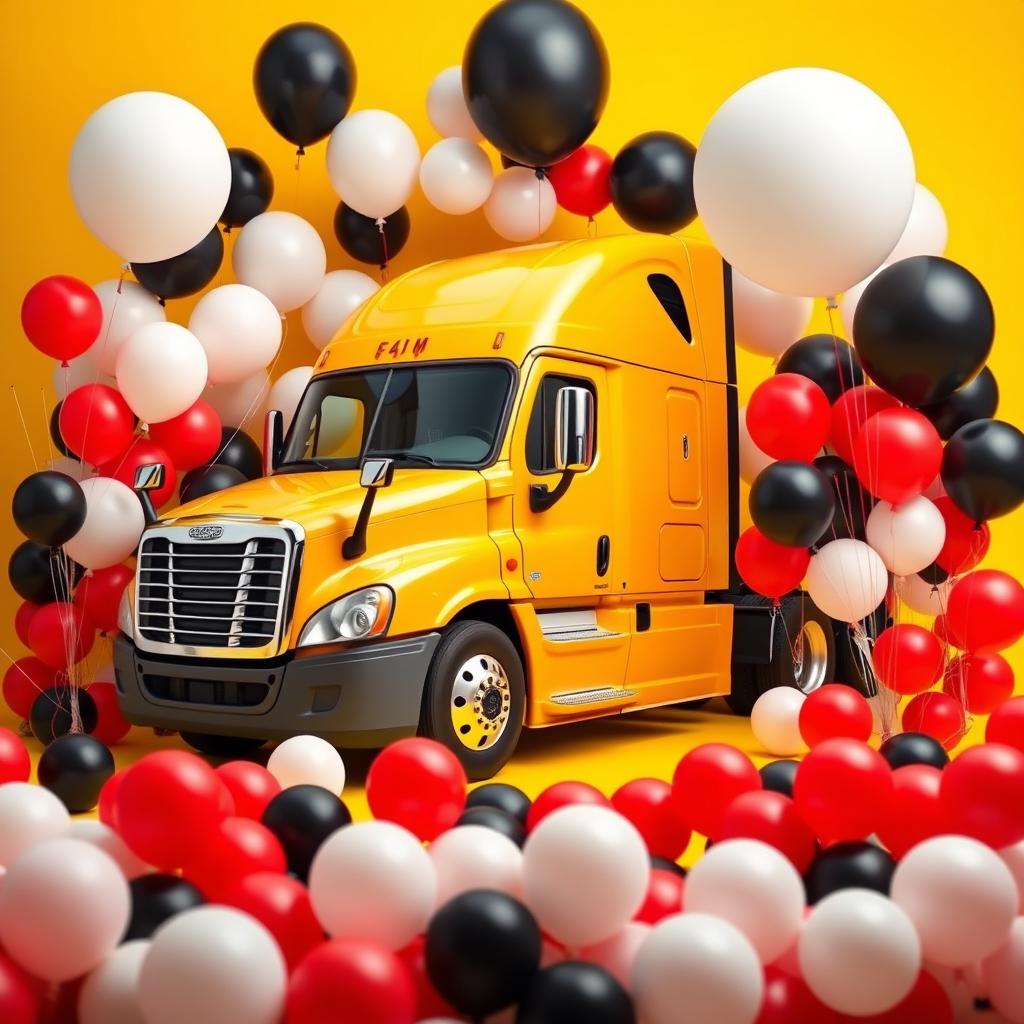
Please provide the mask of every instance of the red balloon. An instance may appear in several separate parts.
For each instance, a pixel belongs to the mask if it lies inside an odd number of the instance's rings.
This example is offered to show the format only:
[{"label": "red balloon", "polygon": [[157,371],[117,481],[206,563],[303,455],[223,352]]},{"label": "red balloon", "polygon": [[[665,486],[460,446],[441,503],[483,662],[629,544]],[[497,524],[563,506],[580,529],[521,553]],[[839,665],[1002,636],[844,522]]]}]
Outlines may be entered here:
[{"label": "red balloon", "polygon": [[547,170],[546,174],[554,190],[558,205],[569,212],[582,216],[593,217],[611,203],[610,177],[613,160],[607,152],[596,145],[586,144]]},{"label": "red balloon", "polygon": [[875,642],[872,654],[872,661],[876,675],[888,688],[899,694],[908,695],[920,693],[932,687],[942,675],[945,657],[942,644],[934,633],[918,625],[902,623],[887,628],[880,634]]},{"label": "red balloon", "polygon": [[987,654],[964,654],[951,661],[946,669],[943,686],[944,691],[962,701],[969,712],[986,716],[1012,697],[1014,689],[1014,673],[1009,663],[1000,654]]},{"label": "red balloon", "polygon": [[987,722],[985,737],[987,742],[1007,745],[1024,752],[1024,696],[1018,696],[1007,701],[994,711]]},{"label": "red balloon", "polygon": [[691,835],[689,828],[678,818],[672,796],[672,786],[665,781],[652,778],[640,778],[625,784],[614,793],[611,799],[612,807],[631,822],[641,834],[651,855],[674,861],[682,855],[689,843]]},{"label": "red balloon", "polygon": [[315,948],[302,959],[291,975],[286,1000],[286,1024],[413,1024],[416,1018],[416,994],[410,971],[395,954],[373,943],[355,939],[334,939]]},{"label": "red balloon", "polygon": [[382,750],[371,764],[366,781],[366,797],[374,818],[396,822],[405,827],[423,841],[431,841],[444,831],[454,826],[465,806],[467,779],[462,765],[451,751],[434,740],[416,737],[399,740]]},{"label": "red balloon", "polygon": [[809,462],[815,458],[828,438],[831,421],[831,409],[827,396],[815,382],[800,374],[782,373],[768,378],[755,389],[747,406],[746,423],[751,439],[760,450],[775,459]]},{"label": "red balloon", "polygon": [[803,873],[813,860],[817,850],[816,836],[804,820],[792,799],[781,793],[768,790],[746,792],[733,800],[723,814],[715,841],[739,838],[759,840],[777,849],[791,861],[798,872]]},{"label": "red balloon", "polygon": [[866,742],[872,734],[873,718],[870,706],[862,695],[847,685],[839,683],[825,684],[810,694],[801,706],[798,722],[801,735],[808,747],[813,748],[825,741],[840,737]]},{"label": "red balloon", "polygon": [[877,830],[878,826],[886,820],[893,789],[892,772],[883,757],[865,743],[849,738],[834,738],[819,744],[807,754],[797,773],[794,785],[794,800],[799,811],[821,840],[827,844],[845,840],[861,840]]},{"label": "red balloon", "polygon": [[42,1017],[41,995],[43,986],[0,950],[0,1019],[6,1024],[40,1024]]},{"label": "red balloon", "polygon": [[16,612],[14,622],[16,634],[21,643],[27,647],[29,645],[28,634],[28,629],[35,612],[41,607],[28,601],[23,601],[19,606]]},{"label": "red balloon", "polygon": [[230,797],[220,779],[209,765],[196,755],[182,751],[166,750],[149,754],[132,766],[120,783],[114,797],[113,813],[121,836],[132,851],[144,861],[166,872],[180,868],[191,859],[196,842],[217,828],[226,816],[225,806],[230,806]]},{"label": "red balloon", "polygon": [[933,424],[919,412],[905,407],[884,409],[867,419],[853,443],[853,465],[860,482],[877,497],[896,506],[921,494],[934,479],[942,464],[942,442]]},{"label": "red balloon", "polygon": [[209,901],[220,901],[238,880],[257,873],[284,874],[287,868],[285,854],[277,837],[263,824],[250,818],[232,816],[226,818],[212,830],[198,837],[183,866],[185,877],[198,886]]},{"label": "red balloon", "polygon": [[148,492],[155,508],[159,508],[168,502],[176,491],[176,478],[171,457],[163,447],[151,440],[144,437],[135,439],[127,450],[98,468],[100,475],[116,479],[133,489],[137,469],[143,466],[158,464],[165,467],[164,484]]},{"label": "red balloon", "polygon": [[128,770],[126,767],[117,770],[103,785],[100,791],[97,812],[99,820],[113,829],[119,831],[116,818],[116,794]]},{"label": "red balloon", "polygon": [[107,746],[113,746],[120,742],[129,732],[131,725],[123,716],[114,683],[100,680],[89,685],[87,691],[96,705],[98,716],[98,722],[91,734]]},{"label": "red balloon", "polygon": [[85,384],[71,391],[62,402],[59,417],[60,435],[69,449],[86,461],[99,466],[116,457],[126,450],[131,443],[135,427],[134,415],[118,391],[104,384]]},{"label": "red balloon", "polygon": [[927,691],[916,696],[910,700],[903,710],[901,720],[904,731],[925,733],[939,742],[948,750],[953,749],[961,740],[966,729],[964,709],[959,700],[943,692]]},{"label": "red balloon", "polygon": [[18,718],[28,719],[34,699],[44,690],[59,685],[66,677],[61,673],[34,657],[26,657],[13,662],[6,671],[3,679],[2,690],[5,702]]},{"label": "red balloon", "polygon": [[445,1019],[462,1020],[463,1016],[438,993],[427,973],[425,959],[425,938],[419,935],[407,946],[395,954],[409,970],[413,981],[416,998],[416,1020],[421,1021],[436,1019]]},{"label": "red balloon", "polygon": [[564,781],[552,785],[543,790],[532,803],[527,814],[526,827],[528,832],[532,831],[547,815],[563,807],[578,804],[611,807],[611,803],[605,795],[588,783],[576,781]]},{"label": "red balloon", "polygon": [[54,669],[63,670],[78,663],[90,653],[95,640],[95,627],[83,609],[76,604],[65,602],[53,602],[40,608],[32,620],[29,632],[29,644],[33,652],[40,661]]},{"label": "red balloon", "polygon": [[1024,752],[1014,747],[990,742],[965,749],[943,771],[941,797],[944,809],[955,832],[970,836],[997,849],[1012,845],[1024,840]]},{"label": "red balloon", "polygon": [[946,628],[946,618],[945,614],[940,614],[935,616],[933,623],[932,631],[942,644],[948,646],[954,646]]},{"label": "red balloon", "polygon": [[837,1024],[840,1019],[837,1013],[821,1003],[802,979],[795,977],[776,967],[768,966],[765,971],[765,991],[760,1013],[755,1024]]},{"label": "red balloon", "polygon": [[682,758],[675,769],[673,780],[673,798],[678,814],[694,830],[712,839],[719,833],[723,816],[732,801],[742,794],[762,788],[760,775],[747,755],[735,747],[720,743],[707,743],[693,749]]},{"label": "red balloon", "polygon": [[83,609],[91,622],[101,631],[113,633],[118,627],[118,611],[124,592],[134,575],[133,570],[121,564],[100,569],[92,570],[84,577],[75,589],[73,597],[74,604]]},{"label": "red balloon", "polygon": [[943,516],[946,531],[944,544],[935,560],[940,567],[951,575],[960,575],[976,567],[988,552],[991,536],[988,524],[977,525],[956,506],[948,496],[941,496],[932,501]]},{"label": "red balloon", "polygon": [[893,796],[884,822],[879,825],[878,836],[896,859],[900,859],[911,848],[924,840],[948,831],[948,821],[940,796],[942,770],[930,765],[912,764],[893,770]]},{"label": "red balloon", "polygon": [[897,407],[899,402],[876,386],[862,385],[846,390],[836,401],[832,408],[829,443],[840,457],[849,465],[853,464],[854,442],[866,422],[870,417],[883,410]]},{"label": "red balloon", "polygon": [[95,341],[102,327],[103,313],[100,301],[93,289],[78,279],[64,275],[55,275],[41,280],[31,287],[22,302],[21,319],[23,329],[30,342],[41,352],[66,364],[70,360],[84,353]]},{"label": "red balloon", "polygon": [[260,820],[269,801],[282,790],[276,778],[262,765],[246,761],[231,761],[216,767],[216,772],[233,798],[235,816]]},{"label": "red balloon", "polygon": [[10,782],[28,782],[31,770],[31,765],[29,753],[24,743],[16,733],[5,727],[0,726],[0,785]]},{"label": "red balloon", "polygon": [[[868,1016],[842,1016],[838,1018],[841,1024],[916,1024],[953,1024],[954,1017],[952,1004],[943,986],[927,970],[922,970],[914,987],[905,999],[885,1013]],[[983,1014],[978,1020],[985,1019]]]},{"label": "red balloon", "polygon": [[998,570],[985,569],[969,573],[956,582],[950,592],[946,614],[946,628],[955,646],[973,653],[986,653],[998,651],[1011,646],[1024,636],[1024,587],[1012,576]]},{"label": "red balloon", "polygon": [[[184,472],[210,462],[220,447],[222,426],[218,414],[208,403],[198,399],[188,410],[169,420],[151,425],[149,432],[152,441],[163,448],[176,470]],[[173,480],[174,474],[168,465],[168,476]]]},{"label": "red balloon", "polygon": [[775,600],[799,586],[809,566],[810,552],[806,549],[781,545],[768,538],[755,527],[751,525],[740,537],[735,550],[735,562],[737,570],[743,580],[753,591]]},{"label": "red balloon", "polygon": [[664,918],[681,912],[683,908],[684,878],[675,871],[655,867],[650,870],[648,889],[643,903],[635,915],[634,920],[653,925]]}]

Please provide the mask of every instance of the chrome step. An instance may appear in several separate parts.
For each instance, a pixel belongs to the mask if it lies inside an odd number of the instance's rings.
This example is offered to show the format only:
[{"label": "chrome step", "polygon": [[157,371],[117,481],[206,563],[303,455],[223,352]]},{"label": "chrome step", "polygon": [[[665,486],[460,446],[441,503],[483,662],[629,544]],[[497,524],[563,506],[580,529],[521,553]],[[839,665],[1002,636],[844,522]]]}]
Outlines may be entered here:
[{"label": "chrome step", "polygon": [[550,702],[559,705],[568,706],[599,703],[629,699],[637,695],[636,691],[611,687],[600,688],[567,692],[554,695],[550,697]]},{"label": "chrome step", "polygon": [[620,637],[622,634],[603,629],[597,625],[596,612],[592,609],[545,612],[538,613],[537,617],[545,640],[562,643],[595,640]]},{"label": "chrome step", "polygon": [[543,633],[545,640],[560,643],[621,637],[622,634],[602,629],[595,626],[587,628],[573,628],[550,631]]}]

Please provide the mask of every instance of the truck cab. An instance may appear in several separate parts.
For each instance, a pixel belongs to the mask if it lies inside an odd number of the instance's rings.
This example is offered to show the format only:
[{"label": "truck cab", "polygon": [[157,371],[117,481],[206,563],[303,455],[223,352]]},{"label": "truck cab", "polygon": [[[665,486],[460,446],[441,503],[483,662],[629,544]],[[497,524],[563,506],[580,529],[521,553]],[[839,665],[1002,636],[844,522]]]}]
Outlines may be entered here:
[{"label": "truck cab", "polygon": [[512,249],[427,265],[389,282],[356,313],[322,353],[285,436],[276,413],[268,414],[265,477],[190,502],[148,526],[139,545],[136,580],[123,606],[114,664],[124,714],[134,723],[180,730],[200,750],[226,750],[312,732],[342,747],[375,747],[418,732],[451,747],[474,780],[492,776],[512,755],[521,730],[729,694],[742,711],[767,684],[817,686],[832,673],[833,641],[829,624],[801,598],[798,620],[741,591],[731,564],[738,528],[737,409],[729,269],[711,247],[679,238],[633,235]]}]

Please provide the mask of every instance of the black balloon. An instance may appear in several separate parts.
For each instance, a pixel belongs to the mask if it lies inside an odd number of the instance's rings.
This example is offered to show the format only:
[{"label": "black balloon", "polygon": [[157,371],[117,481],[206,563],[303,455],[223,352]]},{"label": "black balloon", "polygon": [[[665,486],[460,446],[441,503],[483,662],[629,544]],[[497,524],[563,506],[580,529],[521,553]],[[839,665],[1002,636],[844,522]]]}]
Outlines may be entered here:
[{"label": "black balloon", "polygon": [[230,148],[228,152],[231,166],[231,184],[228,199],[220,220],[227,230],[244,225],[268,209],[274,193],[273,177],[267,163],[257,154],[245,148]]},{"label": "black balloon", "polygon": [[916,256],[896,262],[879,273],[865,289],[857,305],[853,327],[854,343],[867,375],[884,390],[908,404],[918,406],[940,402],[972,379],[986,362],[993,342],[995,322],[992,304],[983,286],[970,272],[950,260],[935,256]]},{"label": "black balloon", "polygon": [[484,15],[472,32],[463,56],[463,86],[470,114],[479,131],[502,153],[524,166],[543,167],[559,162],[584,144],[597,125],[607,99],[609,75],[607,55],[601,37],[587,15],[564,0],[503,0]]},{"label": "black balloon", "polygon": [[864,373],[855,350],[848,342],[832,335],[823,333],[806,336],[793,344],[780,356],[775,373],[797,373],[817,383],[832,404],[848,389],[864,384]]},{"label": "black balloon", "polygon": [[960,428],[975,420],[992,418],[998,409],[999,391],[994,374],[985,366],[978,375],[947,398],[937,403],[920,407],[920,411],[931,421],[943,439],[947,440]]},{"label": "black balloon", "polygon": [[[58,550],[27,539],[13,551],[9,561],[9,579],[13,588],[23,600],[42,605],[59,600],[69,600],[72,588],[83,570]],[[72,579],[67,578],[70,572]]]},{"label": "black balloon", "polygon": [[896,863],[887,851],[870,842],[841,842],[828,847],[818,853],[804,874],[804,881],[808,903],[813,905],[833,892],[850,888],[870,889],[888,895]]},{"label": "black balloon", "polygon": [[964,513],[978,523],[1011,513],[1024,502],[1024,433],[1014,425],[995,419],[980,419],[961,427],[949,440],[944,449],[941,473],[942,483],[949,497]]},{"label": "black balloon", "polygon": [[273,797],[263,812],[261,821],[279,840],[285,853],[288,869],[300,879],[306,881],[311,863],[320,846],[333,832],[351,823],[351,815],[345,803],[332,792],[320,786],[303,784],[289,787]]},{"label": "black balloon", "polygon": [[221,445],[210,464],[230,467],[237,470],[247,479],[255,479],[263,475],[262,455],[259,447],[248,434],[238,428],[229,426],[222,429]]},{"label": "black balloon", "polygon": [[468,795],[465,807],[472,808],[483,806],[497,808],[514,817],[525,827],[531,803],[529,797],[517,787],[503,783],[487,783],[472,790]]},{"label": "black balloon", "polygon": [[157,873],[142,875],[129,882],[131,901],[131,914],[127,931],[122,941],[149,939],[162,924],[176,915],[204,904],[205,900],[200,890],[186,879],[173,875]]},{"label": "black balloon", "polygon": [[937,563],[933,563],[923,569],[918,571],[917,575],[934,587],[944,583],[949,577],[949,572]]},{"label": "black balloon", "polygon": [[800,765],[798,761],[785,759],[770,762],[761,767],[759,771],[764,789],[792,797],[796,775]]},{"label": "black balloon", "polygon": [[60,430],[59,423],[60,414],[63,402],[59,401],[52,411],[49,422],[49,431],[51,440],[57,450],[66,457],[77,458],[77,455],[69,449],[62,437]]},{"label": "black balloon", "polygon": [[456,822],[456,826],[473,825],[491,829],[504,835],[518,846],[523,846],[527,834],[525,828],[519,820],[497,807],[491,806],[479,805],[474,807],[467,806]]},{"label": "black balloon", "polygon": [[70,684],[45,689],[35,697],[29,714],[29,725],[34,736],[46,747],[58,738],[70,734],[74,723],[73,702],[77,700],[79,725],[82,731],[89,733],[95,729],[98,722],[98,712],[95,702],[86,690]]},{"label": "black balloon", "polygon": [[469,891],[455,897],[436,910],[426,931],[425,962],[428,975],[439,994],[459,1011],[474,1018],[482,1018],[519,1002],[539,969],[542,944],[540,928],[529,910],[518,901],[501,892],[481,889]]},{"label": "black balloon", "polygon": [[279,134],[302,150],[306,146],[325,138],[347,114],[352,102],[356,86],[356,69],[349,49],[338,35],[326,27],[312,23],[297,23],[280,28],[265,42],[256,59],[253,80],[257,101],[264,116]]},{"label": "black balloon", "polygon": [[103,784],[114,774],[115,765],[112,753],[101,741],[87,734],[78,733],[59,736],[41,754],[38,765],[38,782],[57,796],[71,813],[84,813],[96,807]]},{"label": "black balloon", "polygon": [[635,1014],[631,996],[609,972],[594,964],[580,961],[567,960],[541,970],[534,978],[519,1006],[515,1024],[567,1024],[578,1021],[588,1024],[634,1024]]},{"label": "black balloon", "polygon": [[801,462],[784,460],[770,464],[757,476],[750,490],[749,508],[754,525],[771,540],[783,545],[795,547],[810,547],[826,534],[832,524],[837,502],[829,479],[818,468]]},{"label": "black balloon", "polygon": [[407,242],[410,231],[410,218],[405,206],[386,217],[382,225],[378,225],[375,219],[359,213],[343,203],[339,203],[334,218],[334,231],[337,239],[347,254],[359,262],[384,267],[398,254]]},{"label": "black balloon", "polygon": [[915,764],[922,764],[943,769],[949,764],[949,756],[942,744],[927,734],[910,732],[892,735],[880,745],[879,752],[889,765],[893,769]]},{"label": "black balloon", "polygon": [[40,471],[32,474],[19,484],[12,501],[13,518],[18,527],[29,539],[48,546],[57,547],[74,537],[85,521],[86,511],[85,495],[79,483],[65,474],[54,471]]},{"label": "black balloon", "polygon": [[614,207],[624,221],[636,230],[668,234],[679,230],[695,219],[697,213],[693,190],[693,172],[696,149],[690,142],[678,135],[665,131],[653,131],[641,135],[625,145],[615,157],[610,176],[610,188]]},{"label": "black balloon", "polygon": [[817,457],[813,462],[814,467],[824,474],[831,486],[836,500],[835,510],[827,539],[845,539],[849,538],[865,540],[865,521],[874,504],[874,499],[861,485],[853,469],[838,456],[826,455]]},{"label": "black balloon", "polygon": [[195,467],[183,476],[179,490],[179,496],[182,504],[186,503],[246,482],[247,478],[238,470],[228,466],[214,465]]},{"label": "black balloon", "polygon": [[165,260],[149,263],[131,263],[131,270],[140,284],[147,290],[162,300],[181,298],[198,292],[211,282],[220,268],[223,259],[224,245],[220,230],[215,225],[202,240],[190,249],[179,255]]}]

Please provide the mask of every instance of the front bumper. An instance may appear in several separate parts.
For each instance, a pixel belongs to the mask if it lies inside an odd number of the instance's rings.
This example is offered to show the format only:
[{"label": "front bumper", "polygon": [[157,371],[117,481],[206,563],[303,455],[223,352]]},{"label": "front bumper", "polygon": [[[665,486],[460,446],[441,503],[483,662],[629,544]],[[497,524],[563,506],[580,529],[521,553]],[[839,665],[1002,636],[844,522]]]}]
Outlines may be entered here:
[{"label": "front bumper", "polygon": [[114,643],[116,683],[123,714],[132,724],[219,735],[281,739],[298,734],[316,734],[339,746],[376,747],[417,732],[427,670],[441,635],[430,633],[410,638],[374,643],[320,654],[292,655],[266,661],[194,659],[150,655],[140,651],[122,634]]}]

